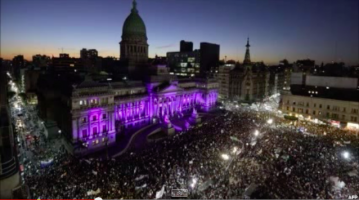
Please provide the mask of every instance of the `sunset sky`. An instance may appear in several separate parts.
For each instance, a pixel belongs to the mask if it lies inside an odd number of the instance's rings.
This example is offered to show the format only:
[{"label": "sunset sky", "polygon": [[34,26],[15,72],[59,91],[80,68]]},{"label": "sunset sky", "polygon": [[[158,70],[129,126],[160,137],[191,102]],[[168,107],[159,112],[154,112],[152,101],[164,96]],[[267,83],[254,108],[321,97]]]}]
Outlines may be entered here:
[{"label": "sunset sky", "polygon": [[[179,43],[181,39],[194,42],[194,48],[199,48],[199,42],[209,42],[219,44],[221,49],[221,58],[233,59],[242,61],[244,56],[246,40],[249,35],[251,46],[251,56],[253,61],[263,61],[268,64],[274,64],[285,58],[292,62],[298,59],[310,58],[316,60],[316,63],[329,62],[334,60],[343,61],[349,64],[359,64],[359,26],[358,0],[137,0],[139,13],[146,24],[150,58],[156,55],[165,56],[167,51],[179,51]],[[130,13],[132,0],[1,0],[1,58],[12,59],[15,55],[22,54],[30,61],[33,54],[44,54],[58,56],[62,48],[73,57],[79,57],[79,53],[82,48],[94,48],[98,50],[100,56],[112,56],[119,57],[119,43],[121,39],[123,22]]]}]

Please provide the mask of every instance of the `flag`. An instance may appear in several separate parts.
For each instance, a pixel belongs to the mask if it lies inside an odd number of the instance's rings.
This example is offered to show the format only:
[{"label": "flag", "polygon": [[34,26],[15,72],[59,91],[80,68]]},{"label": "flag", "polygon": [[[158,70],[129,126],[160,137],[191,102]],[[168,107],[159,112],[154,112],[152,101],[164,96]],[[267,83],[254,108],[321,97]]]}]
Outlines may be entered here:
[{"label": "flag", "polygon": [[163,185],[160,191],[156,192],[156,199],[158,199],[162,198],[162,197],[164,193],[165,185]]}]

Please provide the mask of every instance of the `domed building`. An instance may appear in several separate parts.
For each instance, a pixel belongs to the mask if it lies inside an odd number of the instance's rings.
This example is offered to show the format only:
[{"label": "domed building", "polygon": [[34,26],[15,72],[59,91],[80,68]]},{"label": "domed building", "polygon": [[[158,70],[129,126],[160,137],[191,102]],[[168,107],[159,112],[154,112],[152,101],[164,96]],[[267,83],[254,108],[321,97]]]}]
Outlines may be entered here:
[{"label": "domed building", "polygon": [[137,4],[135,0],[133,0],[133,6],[130,15],[126,19],[123,26],[122,36],[122,40],[120,43],[120,59],[123,61],[127,61],[128,69],[128,73],[134,73],[138,67],[148,62],[148,45],[147,40],[146,27],[144,22],[140,16],[137,9]]}]

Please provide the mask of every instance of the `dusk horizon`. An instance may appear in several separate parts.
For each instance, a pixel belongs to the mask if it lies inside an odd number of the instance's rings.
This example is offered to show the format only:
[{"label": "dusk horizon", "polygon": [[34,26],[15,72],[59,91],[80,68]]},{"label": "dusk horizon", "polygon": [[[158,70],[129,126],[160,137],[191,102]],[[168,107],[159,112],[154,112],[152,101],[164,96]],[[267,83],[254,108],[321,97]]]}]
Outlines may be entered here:
[{"label": "dusk horizon", "polygon": [[[149,57],[166,56],[167,52],[179,51],[180,40],[190,41],[194,42],[194,49],[199,49],[200,42],[208,42],[220,45],[220,59],[243,61],[246,41],[250,37],[252,60],[258,62],[262,61],[267,64],[277,64],[281,59],[286,59],[292,62],[302,59],[314,59],[316,63],[337,61],[352,65],[359,64],[358,35],[358,1],[348,0],[343,2],[332,0],[330,2],[318,0],[313,2],[297,1],[286,2],[281,0],[273,1],[237,1],[227,0],[218,5],[217,1],[206,2],[199,0],[193,2],[189,1],[167,1],[161,0],[151,1],[137,0],[139,13],[145,22],[148,36],[149,52]],[[62,52],[70,54],[70,57],[79,57],[81,48],[97,49],[100,56],[106,57],[110,56],[119,58],[119,47],[123,23],[131,9],[131,0],[118,1],[108,0],[104,3],[95,1],[87,2],[81,0],[76,2],[64,1],[60,2],[37,0],[29,2],[3,0],[1,8],[1,21],[2,25],[1,34],[1,58],[10,59],[17,55],[24,55],[25,59],[32,60],[32,56],[36,54],[43,54],[56,57]]]}]

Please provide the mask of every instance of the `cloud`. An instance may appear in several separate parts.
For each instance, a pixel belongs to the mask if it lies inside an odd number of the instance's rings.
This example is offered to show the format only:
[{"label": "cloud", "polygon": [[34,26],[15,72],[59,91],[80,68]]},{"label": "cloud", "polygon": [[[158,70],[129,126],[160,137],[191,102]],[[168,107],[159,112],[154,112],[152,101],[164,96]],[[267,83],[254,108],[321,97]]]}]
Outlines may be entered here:
[{"label": "cloud", "polygon": [[156,47],[158,49],[165,49],[170,48],[175,46],[175,44],[171,44],[167,45]]}]

